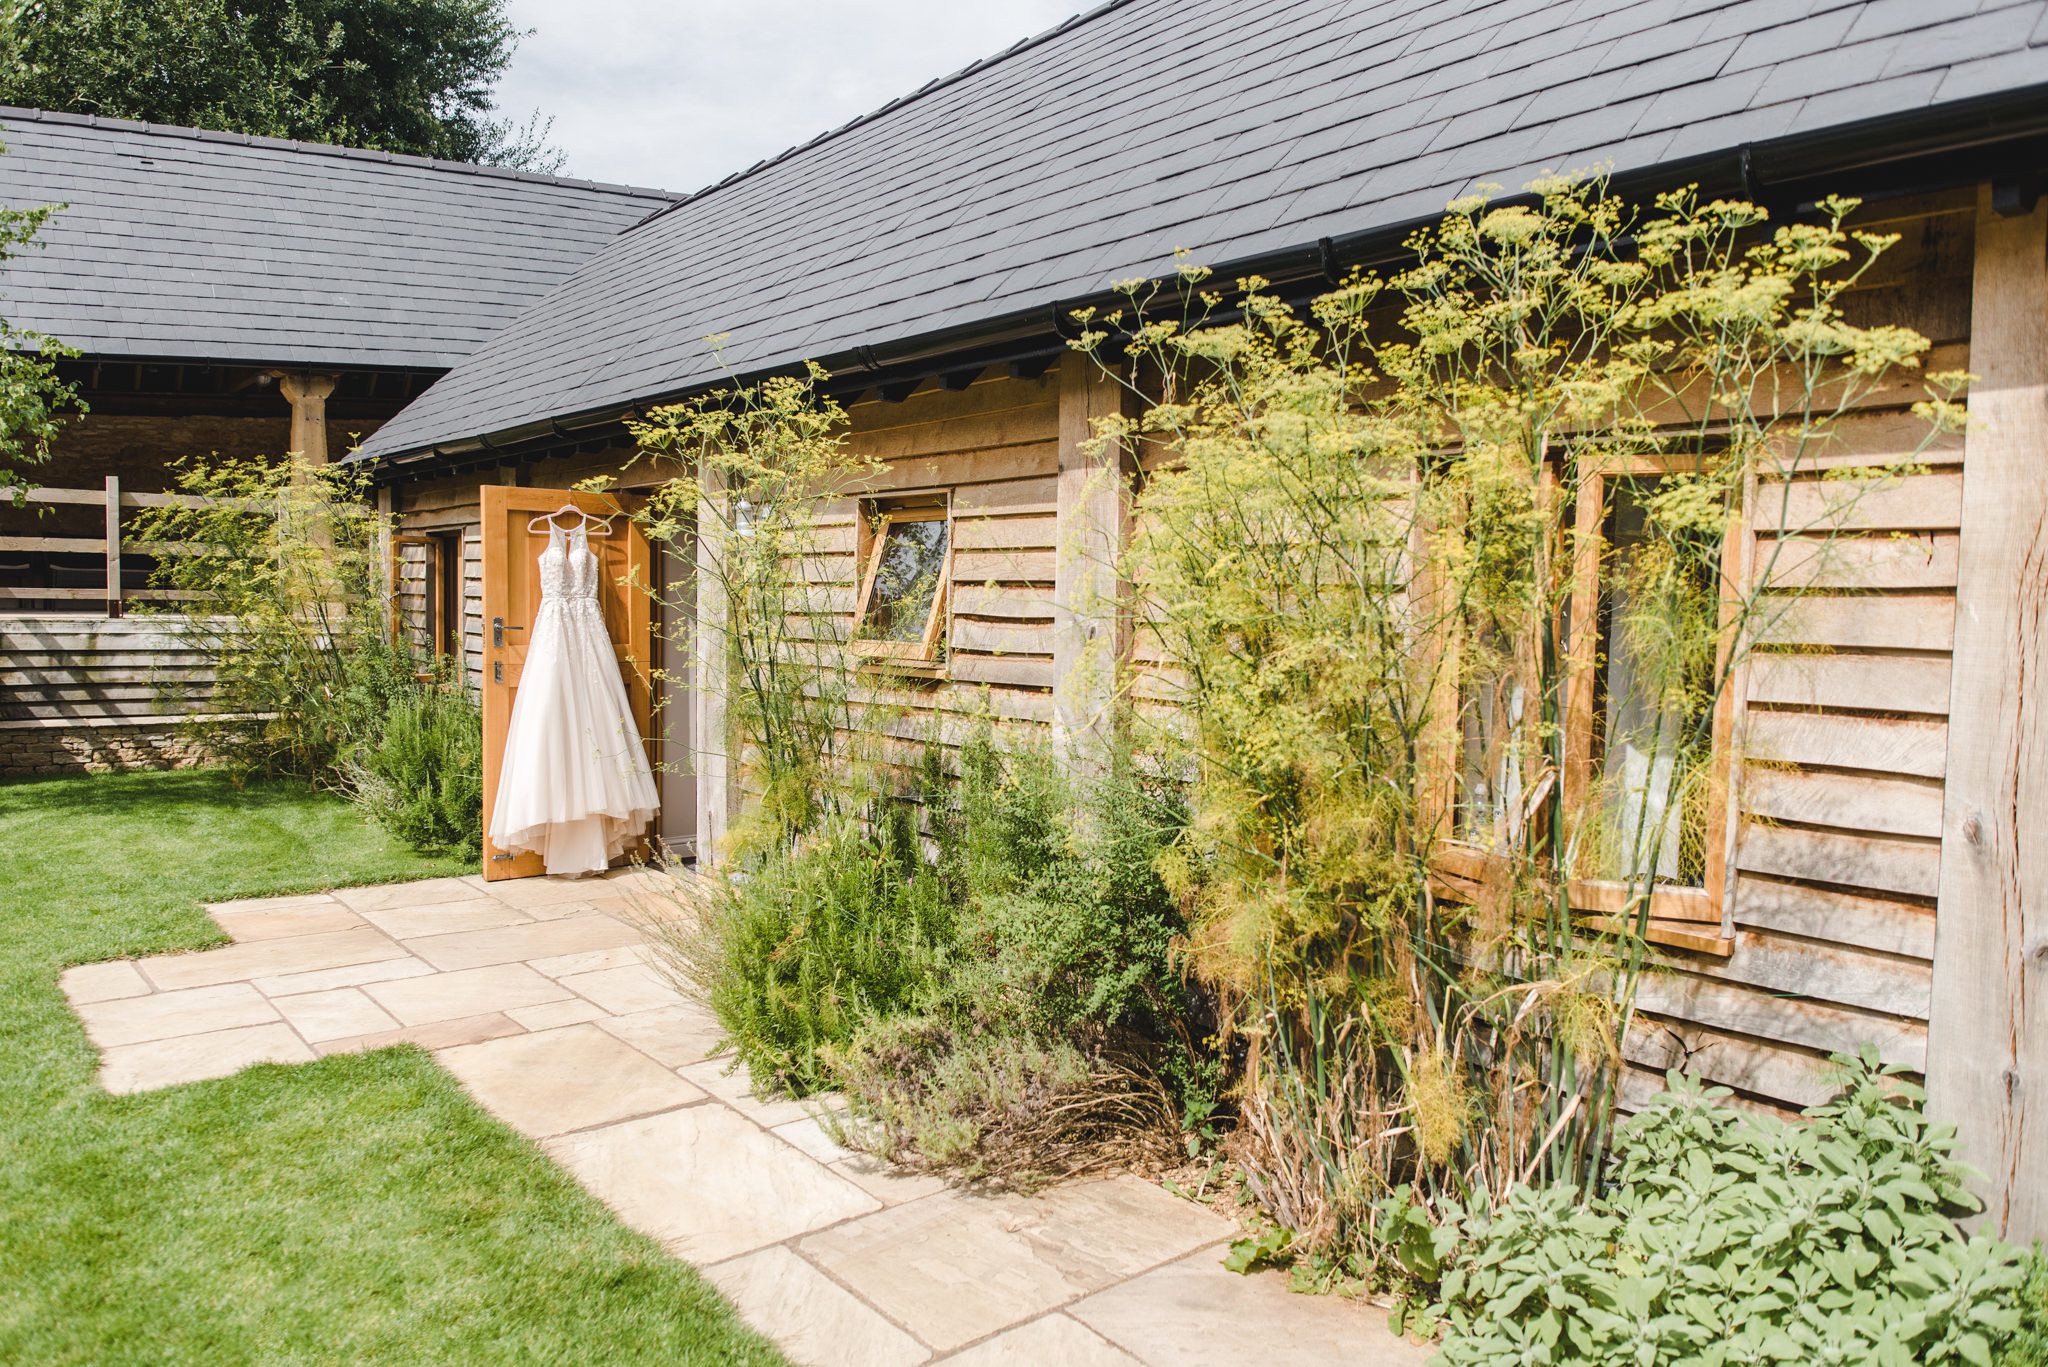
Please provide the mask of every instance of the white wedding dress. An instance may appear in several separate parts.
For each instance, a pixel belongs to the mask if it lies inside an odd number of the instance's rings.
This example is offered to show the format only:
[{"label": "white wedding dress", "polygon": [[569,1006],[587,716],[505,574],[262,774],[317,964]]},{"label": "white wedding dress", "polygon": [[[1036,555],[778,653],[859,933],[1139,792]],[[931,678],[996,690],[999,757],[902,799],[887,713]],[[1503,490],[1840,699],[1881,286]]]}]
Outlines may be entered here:
[{"label": "white wedding dress", "polygon": [[549,543],[539,556],[541,596],[509,723],[490,833],[500,851],[540,853],[550,875],[600,872],[642,833],[658,807],[658,795],[597,597],[600,567],[581,524],[568,533],[550,523]]}]

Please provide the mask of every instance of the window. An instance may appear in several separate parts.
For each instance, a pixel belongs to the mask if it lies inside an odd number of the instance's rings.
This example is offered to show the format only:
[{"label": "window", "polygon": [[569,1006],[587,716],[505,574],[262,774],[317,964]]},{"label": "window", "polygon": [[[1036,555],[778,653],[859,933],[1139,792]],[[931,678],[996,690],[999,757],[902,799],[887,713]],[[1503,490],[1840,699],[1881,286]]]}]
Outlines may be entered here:
[{"label": "window", "polygon": [[[1650,554],[1647,503],[1659,484],[1654,478],[1612,481],[1605,533],[1608,560],[1600,589],[1594,734],[1597,826],[1607,838],[1588,852],[1589,871],[1602,878],[1623,878],[1633,870],[1647,871],[1662,885],[1707,886],[1706,827],[1701,810],[1711,775],[1711,754],[1698,741],[1705,721],[1701,662],[1671,659],[1657,609],[1637,613],[1632,585],[1639,570],[1657,574],[1658,566],[1641,564]],[[1676,600],[1682,611],[1715,594],[1715,576],[1702,570],[1708,559],[1688,556],[1680,566],[1664,572],[1685,576],[1692,582],[1668,585],[1663,596]]]},{"label": "window", "polygon": [[870,504],[865,510],[863,572],[856,603],[853,642],[856,653],[914,663],[936,661],[947,611],[951,556],[951,527],[948,507],[942,502]]},{"label": "window", "polygon": [[1468,657],[1452,756],[1446,757],[1451,838],[1439,860],[1440,871],[1467,885],[1483,880],[1495,852],[1512,846],[1559,801],[1575,859],[1570,894],[1574,907],[1597,917],[1628,913],[1631,869],[1651,874],[1650,939],[1725,953],[1722,914],[1733,688],[1711,689],[1719,659],[1679,658],[1672,643],[1698,634],[1661,630],[1665,607],[1721,615],[1720,653],[1728,649],[1729,610],[1721,602],[1720,584],[1736,572],[1740,528],[1731,529],[1724,542],[1681,557],[1662,556],[1648,530],[1648,508],[1667,473],[1647,459],[1583,483],[1575,512],[1573,588],[1557,626],[1566,656],[1563,708],[1564,772],[1529,781],[1529,716],[1515,659],[1533,653],[1536,643],[1476,638],[1459,644]]},{"label": "window", "polygon": [[461,654],[463,647],[465,569],[466,563],[461,531],[435,531],[392,536],[392,622],[394,633],[406,640],[422,657],[434,659]]}]

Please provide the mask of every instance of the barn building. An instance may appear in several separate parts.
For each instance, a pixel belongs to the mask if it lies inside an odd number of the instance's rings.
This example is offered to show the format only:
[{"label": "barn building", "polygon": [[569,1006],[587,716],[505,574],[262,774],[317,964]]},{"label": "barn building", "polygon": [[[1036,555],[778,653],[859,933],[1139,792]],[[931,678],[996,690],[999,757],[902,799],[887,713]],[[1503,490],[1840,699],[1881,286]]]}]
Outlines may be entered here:
[{"label": "barn building", "polygon": [[[347,349],[365,368],[448,372],[380,424],[358,450],[398,522],[399,591],[419,631],[456,616],[490,724],[516,685],[529,519],[592,474],[644,480],[623,423],[650,406],[817,360],[850,410],[852,445],[886,470],[830,519],[846,587],[877,516],[944,519],[949,590],[935,663],[913,702],[943,720],[983,712],[1070,729],[1102,709],[1075,667],[1115,626],[1061,548],[1081,538],[1112,551],[1125,531],[1084,438],[1125,392],[1068,349],[1071,309],[1105,299],[1110,282],[1170,270],[1174,252],[1307,298],[1357,266],[1398,263],[1405,237],[1477,184],[1519,185],[1544,170],[1605,166],[1631,196],[1684,184],[1762,202],[1780,222],[1829,192],[1862,197],[1859,225],[1903,236],[1858,304],[1933,339],[1932,369],[1971,369],[1977,429],[1940,447],[1900,488],[1862,506],[1853,534],[1913,548],[1826,594],[1744,672],[1734,704],[1723,855],[1653,929],[1662,967],[1641,996],[1655,1023],[1631,1044],[1639,1089],[1677,1065],[1768,1106],[1802,1106],[1827,1094],[1826,1054],[1867,1043],[1926,1079],[1988,1177],[1994,1219],[2013,1235],[2048,1235],[2048,886],[2048,570],[2048,3],[1444,0],[1116,0],[656,213],[627,194],[405,168],[425,196],[530,195],[617,214],[551,287],[505,305],[459,354]],[[660,619],[694,609],[687,592],[618,626],[668,768],[659,834],[678,850],[711,852],[738,801],[717,688],[654,690],[656,667],[687,677]],[[1853,453],[1878,462],[1901,448],[1905,393],[1888,392],[1845,426]],[[474,320],[473,300],[412,291],[402,332],[438,311]],[[256,153],[186,135],[163,139],[201,159]],[[321,174],[394,174],[381,164],[336,155]],[[249,356],[244,365],[340,365],[341,356]],[[241,306],[274,310],[306,302],[290,290]],[[661,582],[689,583],[681,564],[654,567]]]}]

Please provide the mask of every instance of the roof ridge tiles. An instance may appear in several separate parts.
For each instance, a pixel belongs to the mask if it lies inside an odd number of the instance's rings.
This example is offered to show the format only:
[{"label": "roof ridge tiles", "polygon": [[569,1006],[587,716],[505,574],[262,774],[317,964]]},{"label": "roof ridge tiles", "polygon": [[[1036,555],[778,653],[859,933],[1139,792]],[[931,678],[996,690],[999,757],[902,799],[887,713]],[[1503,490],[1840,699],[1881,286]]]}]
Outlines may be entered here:
[{"label": "roof ridge tiles", "polygon": [[21,106],[0,105],[0,122],[15,120],[100,129],[203,142],[228,143],[258,148],[430,169],[442,172],[636,197],[653,197],[676,203],[687,197],[675,191],[525,171],[511,168],[392,152],[384,150],[88,114],[80,114]]}]

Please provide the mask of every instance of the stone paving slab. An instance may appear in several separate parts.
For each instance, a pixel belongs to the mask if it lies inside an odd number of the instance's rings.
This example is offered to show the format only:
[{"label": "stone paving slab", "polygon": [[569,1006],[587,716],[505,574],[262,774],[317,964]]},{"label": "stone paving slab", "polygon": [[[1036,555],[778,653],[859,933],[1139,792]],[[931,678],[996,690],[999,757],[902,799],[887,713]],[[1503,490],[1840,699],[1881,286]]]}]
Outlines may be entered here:
[{"label": "stone paving slab", "polygon": [[[956,1367],[1045,1367],[1049,1364],[1059,1364],[1063,1367],[1141,1367],[1140,1362],[1064,1313],[1053,1313],[1002,1332],[945,1360]],[[1263,1359],[1255,1356],[1244,1361],[1259,1362]]]},{"label": "stone paving slab", "polygon": [[457,1047],[524,1032],[524,1027],[503,1012],[486,1013],[329,1041],[314,1046],[318,1054],[351,1053],[408,1044],[435,1051]]},{"label": "stone paving slab", "polygon": [[717,1051],[724,1036],[709,1010],[692,1002],[676,1006],[615,1016],[601,1016],[594,1021],[599,1027],[668,1066],[678,1069],[710,1059]]},{"label": "stone paving slab", "polygon": [[274,1006],[308,1043],[314,1044],[395,1030],[400,1024],[358,987],[344,987],[274,998]]},{"label": "stone paving slab", "polygon": [[575,994],[522,963],[512,962],[372,984],[363,990],[403,1025],[421,1025],[562,1000]]},{"label": "stone paving slab", "polygon": [[277,938],[334,930],[349,929],[364,924],[364,918],[335,899],[323,896],[289,899],[295,905],[275,907],[260,902],[237,907],[216,906],[210,909],[215,921],[238,942]]},{"label": "stone paving slab", "polygon": [[607,949],[637,944],[642,936],[631,926],[613,917],[595,913],[550,921],[525,923],[499,928],[418,937],[407,941],[408,950],[437,968],[448,971],[512,963],[579,952]]},{"label": "stone paving slab", "polygon": [[1220,1244],[1234,1232],[1226,1220],[1136,1178],[1118,1177],[1068,1184],[1033,1198],[979,1195],[948,1190],[802,1240],[800,1251],[936,1349],[958,1348],[1199,1248]]},{"label": "stone paving slab", "polygon": [[372,927],[362,927],[238,943],[213,950],[150,957],[136,961],[144,976],[159,990],[244,982],[255,978],[353,966],[406,957],[406,950]]},{"label": "stone paving slab", "polygon": [[849,1181],[760,1129],[729,1108],[710,1104],[684,1107],[653,1116],[550,1140],[543,1146],[629,1225],[657,1239],[691,1262],[709,1264],[878,1210],[881,1203]]},{"label": "stone paving slab", "polygon": [[680,1006],[686,1000],[652,968],[642,963],[562,976],[556,981],[618,1016]]},{"label": "stone paving slab", "polygon": [[707,1008],[682,996],[659,974],[640,930],[650,916],[676,913],[666,875],[631,870],[596,879],[484,881],[476,875],[210,906],[235,943],[212,950],[67,968],[59,982],[102,1054],[101,1083],[120,1094],[221,1077],[247,1067],[411,1043],[431,1050],[485,1108],[535,1140],[625,1221],[694,1263],[796,1362],[824,1367],[956,1362],[966,1367],[1133,1367],[1134,1363],[1419,1365],[1430,1353],[1387,1334],[1383,1314],[1364,1306],[1288,1294],[1281,1277],[1236,1278],[1218,1262],[1233,1227],[1215,1214],[1131,1176],[1072,1183],[1032,1197],[976,1195],[836,1145],[818,1118],[842,1103],[755,1096],[748,1073],[716,1055],[721,1033]]},{"label": "stone paving slab", "polygon": [[391,937],[400,941],[467,931],[495,929],[517,924],[528,924],[532,919],[524,912],[486,895],[467,900],[455,900],[422,906],[389,907],[361,912],[361,918]]},{"label": "stone paving slab", "polygon": [[289,1025],[279,1022],[113,1047],[103,1052],[99,1081],[108,1092],[118,1095],[150,1090],[165,1086],[222,1077],[259,1063],[294,1063],[311,1061],[317,1055]]},{"label": "stone paving slab", "polygon": [[927,1347],[787,1247],[773,1246],[712,1266],[706,1274],[750,1323],[776,1325],[775,1337],[788,1355],[799,1362],[865,1364],[875,1367],[907,1367],[928,1361],[932,1354]]},{"label": "stone paving slab", "polygon": [[[1317,1367],[1343,1360],[1402,1367],[1423,1367],[1434,1352],[1388,1334],[1383,1313],[1341,1298],[1299,1296],[1289,1290],[1281,1273],[1217,1278],[1213,1257],[1205,1254],[1185,1258],[1104,1290],[1070,1308],[1072,1316],[1151,1367],[1176,1367],[1195,1362],[1258,1362],[1264,1367]],[[1272,1325],[1285,1322],[1286,1334],[1274,1335]]]},{"label": "stone paving slab", "polygon": [[703,1100],[706,1094],[655,1061],[590,1024],[580,1023],[534,1033],[510,1035],[489,1041],[446,1049],[439,1058],[486,1108],[530,1137],[541,1138],[668,1110]]},{"label": "stone paving slab", "polygon": [[119,960],[83,965],[64,970],[59,985],[75,1008],[87,1004],[147,994],[154,989],[131,961]]},{"label": "stone paving slab", "polygon": [[248,983],[228,983],[125,998],[76,1007],[90,1039],[103,1048],[270,1022],[280,1018],[277,1009]]}]

